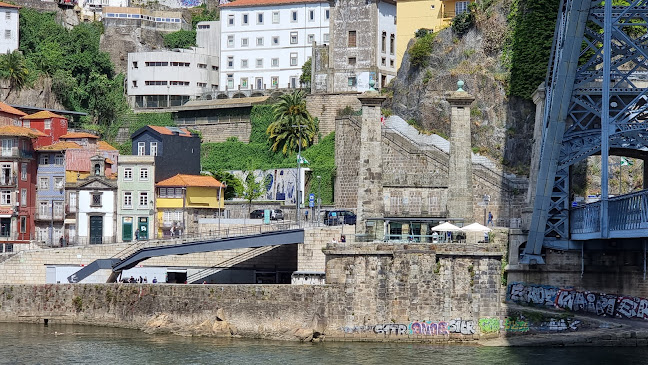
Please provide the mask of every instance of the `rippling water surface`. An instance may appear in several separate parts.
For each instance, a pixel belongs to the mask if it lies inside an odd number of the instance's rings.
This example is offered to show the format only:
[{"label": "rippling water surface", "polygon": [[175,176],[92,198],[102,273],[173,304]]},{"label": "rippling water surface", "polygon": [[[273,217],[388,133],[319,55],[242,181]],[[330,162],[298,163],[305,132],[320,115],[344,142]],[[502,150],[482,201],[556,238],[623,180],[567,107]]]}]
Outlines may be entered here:
[{"label": "rippling water surface", "polygon": [[0,322],[0,364],[171,364],[175,365],[194,364],[352,364],[451,364],[455,365],[476,364],[589,364],[644,364],[648,364],[648,348],[501,348],[466,346],[445,346],[422,344],[354,343],[346,342],[302,343],[232,339],[195,338],[170,335],[149,335],[139,331],[113,328],[66,325],[7,324]]}]

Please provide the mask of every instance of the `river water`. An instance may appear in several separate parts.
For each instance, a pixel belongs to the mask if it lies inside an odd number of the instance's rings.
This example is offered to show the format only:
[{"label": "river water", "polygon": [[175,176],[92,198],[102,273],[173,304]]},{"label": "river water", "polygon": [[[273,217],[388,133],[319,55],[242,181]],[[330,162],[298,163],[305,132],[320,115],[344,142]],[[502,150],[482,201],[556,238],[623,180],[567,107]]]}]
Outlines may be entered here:
[{"label": "river water", "polygon": [[51,324],[47,327],[35,324],[0,323],[0,364],[170,364],[174,365],[197,364],[345,364],[481,364],[612,364],[618,362],[625,364],[648,364],[648,348],[535,348],[455,346],[403,343],[356,343],[346,342],[302,343],[237,339],[192,338],[173,335],[149,335],[136,330],[72,325]]}]

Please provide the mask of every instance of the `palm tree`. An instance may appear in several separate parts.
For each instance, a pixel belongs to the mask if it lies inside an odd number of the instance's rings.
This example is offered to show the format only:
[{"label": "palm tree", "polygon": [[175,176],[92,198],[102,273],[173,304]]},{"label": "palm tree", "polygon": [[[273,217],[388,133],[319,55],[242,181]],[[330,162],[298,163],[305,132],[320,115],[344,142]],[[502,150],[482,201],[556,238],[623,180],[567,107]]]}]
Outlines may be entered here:
[{"label": "palm tree", "polygon": [[17,50],[14,51],[5,55],[0,58],[0,67],[1,77],[9,81],[9,91],[4,99],[7,100],[13,89],[19,91],[27,84],[29,72],[24,56]]},{"label": "palm tree", "polygon": [[317,131],[317,126],[315,121],[306,109],[305,92],[301,91],[294,91],[292,93],[281,95],[279,101],[274,105],[273,112],[273,117],[274,121],[269,125],[266,131],[272,144],[271,148],[274,151],[281,150],[285,156],[299,149],[300,142],[302,150],[313,144]]}]

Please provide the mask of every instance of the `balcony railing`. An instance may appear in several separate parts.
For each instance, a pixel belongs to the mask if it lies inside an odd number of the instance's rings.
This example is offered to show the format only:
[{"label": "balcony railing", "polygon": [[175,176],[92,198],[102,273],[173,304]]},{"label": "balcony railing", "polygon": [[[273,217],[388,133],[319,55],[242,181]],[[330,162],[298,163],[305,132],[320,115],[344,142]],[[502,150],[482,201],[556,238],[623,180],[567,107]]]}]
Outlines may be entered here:
[{"label": "balcony railing", "polygon": [[12,176],[8,177],[4,176],[2,177],[0,177],[0,186],[6,187],[11,186],[15,186],[17,182],[17,178],[16,176]]},{"label": "balcony railing", "polygon": [[35,215],[35,220],[48,220],[60,221],[64,220],[64,215],[61,213],[56,213],[53,215],[49,213],[43,213],[37,212]]}]

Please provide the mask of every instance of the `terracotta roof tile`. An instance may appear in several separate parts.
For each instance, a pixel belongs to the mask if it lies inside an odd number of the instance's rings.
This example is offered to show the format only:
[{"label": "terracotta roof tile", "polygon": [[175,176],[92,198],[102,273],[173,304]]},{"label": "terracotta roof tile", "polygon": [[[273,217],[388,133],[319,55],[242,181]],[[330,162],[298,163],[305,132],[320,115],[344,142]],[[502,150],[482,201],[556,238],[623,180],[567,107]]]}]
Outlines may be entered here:
[{"label": "terracotta roof tile", "polygon": [[11,8],[18,8],[18,9],[22,7],[19,6],[15,6],[17,5],[10,4],[3,2],[0,1],[0,7]]},{"label": "terracotta roof tile", "polygon": [[[26,116],[27,114],[2,102],[0,100],[0,112],[3,112],[16,115],[19,116]],[[0,4],[2,4],[1,1]]]},{"label": "terracotta roof tile", "polygon": [[324,2],[325,1],[317,0],[235,0],[237,1],[230,2],[226,4],[220,5],[220,7],[243,7],[266,6],[278,5],[289,4],[314,3]]},{"label": "terracotta roof tile", "polygon": [[37,149],[39,151],[62,151],[70,149],[78,149],[82,148],[80,145],[74,142],[62,141],[57,142],[51,145],[42,147]]},{"label": "terracotta roof tile", "polygon": [[73,132],[65,134],[59,137],[59,139],[70,139],[89,138],[98,139],[99,137],[95,135],[89,133],[83,132]]},{"label": "terracotta roof tile", "polygon": [[36,119],[42,119],[57,118],[61,118],[68,119],[63,116],[53,113],[49,111],[40,111],[33,114],[27,115],[22,118],[23,119],[27,120]]},{"label": "terracotta roof tile", "polygon": [[97,144],[99,149],[102,150],[119,150],[108,143],[104,141],[98,141]]},{"label": "terracotta roof tile", "polygon": [[226,186],[214,178],[210,176],[177,174],[177,175],[162,181],[156,184],[156,186],[161,187],[184,187],[182,186],[191,187],[224,187]]},{"label": "terracotta roof tile", "polygon": [[37,130],[18,126],[14,126],[10,125],[11,126],[4,126],[0,127],[0,135],[7,136],[13,136],[24,137],[35,138],[43,136],[47,136],[46,134]]},{"label": "terracotta roof tile", "polygon": [[185,128],[173,127],[169,127],[155,126],[149,125],[150,128],[161,134],[168,135],[173,135],[174,130],[178,130],[180,136],[189,137],[191,137],[191,132],[190,132]]}]

